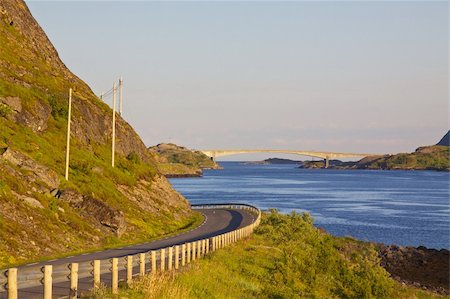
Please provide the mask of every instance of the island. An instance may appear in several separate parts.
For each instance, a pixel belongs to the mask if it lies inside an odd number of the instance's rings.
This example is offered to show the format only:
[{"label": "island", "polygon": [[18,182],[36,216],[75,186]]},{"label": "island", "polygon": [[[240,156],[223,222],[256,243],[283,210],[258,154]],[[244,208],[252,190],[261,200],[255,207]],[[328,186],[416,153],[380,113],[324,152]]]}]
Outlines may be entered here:
[{"label": "island", "polygon": [[215,162],[209,157],[199,151],[191,150],[185,147],[170,143],[161,143],[159,144],[148,148],[149,151],[153,156],[157,162],[157,167],[159,171],[167,177],[173,178],[174,177],[198,177],[202,175],[204,169],[221,169],[221,166]]}]

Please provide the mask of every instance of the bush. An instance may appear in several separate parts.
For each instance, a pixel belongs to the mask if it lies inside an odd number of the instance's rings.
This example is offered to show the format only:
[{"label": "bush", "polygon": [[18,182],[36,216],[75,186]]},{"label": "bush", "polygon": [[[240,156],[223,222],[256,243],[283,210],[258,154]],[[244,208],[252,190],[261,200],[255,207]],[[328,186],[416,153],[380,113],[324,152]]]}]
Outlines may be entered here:
[{"label": "bush", "polygon": [[51,108],[51,113],[54,118],[57,119],[59,118],[66,119],[68,118],[68,100],[65,100],[61,98],[57,98],[57,97],[52,95],[48,97],[48,102]]},{"label": "bush", "polygon": [[9,106],[2,103],[0,103],[0,117],[7,117],[12,111],[11,107],[9,107]]},{"label": "bush", "polygon": [[134,152],[133,152],[129,154],[128,153],[127,160],[128,160],[135,164],[139,164],[140,163],[140,159],[138,155]]}]

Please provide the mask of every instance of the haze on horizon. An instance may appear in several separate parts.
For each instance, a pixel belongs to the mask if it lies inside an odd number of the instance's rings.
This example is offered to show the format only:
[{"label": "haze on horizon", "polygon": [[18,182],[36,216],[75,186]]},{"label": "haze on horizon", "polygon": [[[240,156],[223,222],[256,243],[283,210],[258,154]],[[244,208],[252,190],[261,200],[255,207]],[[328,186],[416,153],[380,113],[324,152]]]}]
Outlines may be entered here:
[{"label": "haze on horizon", "polygon": [[124,77],[124,118],[133,125],[148,146],[169,141],[196,149],[219,148],[261,148],[383,153],[410,152],[419,146],[437,143],[449,128],[448,83],[448,2],[181,2],[27,1],[31,11],[57,49],[63,61],[73,72],[90,85],[97,95],[111,88],[112,82],[120,76]]}]

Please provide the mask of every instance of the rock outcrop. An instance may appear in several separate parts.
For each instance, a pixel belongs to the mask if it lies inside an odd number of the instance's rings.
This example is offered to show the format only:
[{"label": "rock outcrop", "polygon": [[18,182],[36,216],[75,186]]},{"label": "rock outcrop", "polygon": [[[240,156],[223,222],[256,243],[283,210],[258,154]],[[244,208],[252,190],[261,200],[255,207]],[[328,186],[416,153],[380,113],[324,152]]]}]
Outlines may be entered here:
[{"label": "rock outcrop", "polygon": [[[139,181],[137,185],[133,187],[122,185],[118,186],[120,192],[129,199],[136,203],[139,207],[141,209],[153,214],[164,214],[171,213],[169,207],[173,207],[183,212],[184,207],[189,204],[185,198],[178,193],[175,194],[170,184],[165,177],[161,175],[158,175],[150,182],[143,180]],[[187,213],[181,212],[174,217],[187,217]]]},{"label": "rock outcrop", "polygon": [[123,234],[126,228],[126,224],[123,212],[112,208],[104,202],[89,196],[84,196],[71,189],[67,189],[62,191],[59,199],[68,203],[73,207],[79,210],[82,215],[92,223],[97,226],[96,224],[100,224],[108,228],[112,231],[119,237]]},{"label": "rock outcrop", "polygon": [[41,192],[45,193],[53,189],[57,188],[60,184],[59,178],[56,172],[41,164],[36,162],[27,156],[8,147],[0,156],[0,161],[9,162],[4,167],[8,168],[9,173],[14,175],[17,179],[39,188]]},{"label": "rock outcrop", "polygon": [[438,250],[434,249],[428,249],[422,246],[417,248],[413,247],[405,247],[393,245],[389,246],[384,245],[380,245],[379,254],[381,258],[381,265],[391,274],[394,279],[404,283],[439,293],[448,295],[450,283],[449,275],[450,271],[449,263],[450,259],[449,251],[445,249]]}]

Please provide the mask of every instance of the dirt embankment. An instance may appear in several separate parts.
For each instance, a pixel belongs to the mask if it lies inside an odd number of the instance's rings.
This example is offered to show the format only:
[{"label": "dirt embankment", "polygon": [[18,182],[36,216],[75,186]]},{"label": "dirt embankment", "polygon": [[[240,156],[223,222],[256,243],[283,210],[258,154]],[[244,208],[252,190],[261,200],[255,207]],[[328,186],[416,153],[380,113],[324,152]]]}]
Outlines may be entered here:
[{"label": "dirt embankment", "polygon": [[438,250],[434,249],[429,249],[423,246],[417,247],[404,247],[393,245],[388,246],[384,245],[379,245],[379,254],[381,258],[381,265],[391,274],[393,278],[399,282],[442,294],[449,295],[450,275],[449,263],[450,259],[449,251],[445,249]]}]

